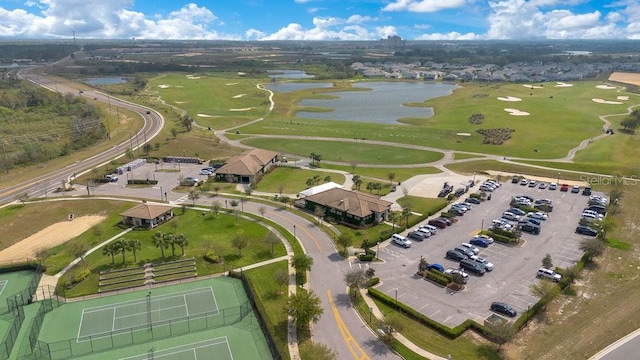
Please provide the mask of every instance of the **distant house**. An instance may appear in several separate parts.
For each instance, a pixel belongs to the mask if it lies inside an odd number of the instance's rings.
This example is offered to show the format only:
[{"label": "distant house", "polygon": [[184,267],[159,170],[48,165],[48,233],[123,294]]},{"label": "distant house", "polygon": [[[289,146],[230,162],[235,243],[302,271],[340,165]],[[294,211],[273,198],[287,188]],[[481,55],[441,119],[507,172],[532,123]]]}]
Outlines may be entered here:
[{"label": "distant house", "polygon": [[277,161],[277,153],[272,151],[260,149],[253,149],[231,158],[221,167],[215,171],[217,179],[229,182],[246,183],[256,184],[259,176],[267,172]]},{"label": "distant house", "polygon": [[392,203],[387,201],[382,200],[375,196],[357,191],[351,191],[340,188],[335,188],[305,197],[302,201],[305,208],[314,212],[319,208],[324,210],[325,217],[332,218],[337,221],[353,227],[360,228],[380,223],[386,220],[390,211]]},{"label": "distant house", "polygon": [[165,205],[142,203],[120,214],[122,223],[128,226],[132,226],[136,228],[154,228],[162,223],[167,221],[173,217],[173,207]]}]

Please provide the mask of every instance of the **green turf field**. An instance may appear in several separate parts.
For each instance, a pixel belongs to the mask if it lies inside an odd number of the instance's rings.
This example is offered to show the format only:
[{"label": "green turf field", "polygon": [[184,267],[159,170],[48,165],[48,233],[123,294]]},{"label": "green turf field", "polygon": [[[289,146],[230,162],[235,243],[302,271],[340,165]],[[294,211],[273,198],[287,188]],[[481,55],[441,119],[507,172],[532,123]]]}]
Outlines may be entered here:
[{"label": "green turf field", "polygon": [[69,302],[55,309],[46,315],[39,335],[39,348],[50,354],[52,359],[62,359],[79,356],[84,359],[204,359],[214,351],[221,354],[219,359],[270,359],[271,355],[240,281],[229,278],[213,278],[175,285],[149,288],[125,294],[104,296],[89,300]]}]

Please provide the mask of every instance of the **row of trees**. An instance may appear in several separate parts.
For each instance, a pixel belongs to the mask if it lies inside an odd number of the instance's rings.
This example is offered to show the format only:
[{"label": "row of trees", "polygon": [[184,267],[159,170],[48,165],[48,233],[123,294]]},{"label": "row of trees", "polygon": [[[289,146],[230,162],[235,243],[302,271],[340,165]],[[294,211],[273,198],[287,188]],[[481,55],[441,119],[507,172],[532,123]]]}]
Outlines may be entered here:
[{"label": "row of trees", "polygon": [[621,125],[623,128],[623,130],[632,133],[639,127],[640,127],[640,110],[637,109],[627,116],[621,121]]}]

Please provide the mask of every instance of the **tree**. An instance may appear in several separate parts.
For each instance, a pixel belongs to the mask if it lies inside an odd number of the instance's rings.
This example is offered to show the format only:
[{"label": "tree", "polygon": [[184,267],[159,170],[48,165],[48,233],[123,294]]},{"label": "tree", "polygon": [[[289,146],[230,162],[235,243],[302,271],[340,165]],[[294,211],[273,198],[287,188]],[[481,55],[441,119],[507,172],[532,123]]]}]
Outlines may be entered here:
[{"label": "tree", "polygon": [[132,252],[134,257],[134,263],[137,262],[137,251],[142,249],[141,248],[141,244],[139,240],[135,239],[129,239],[131,240],[127,240],[125,245],[126,245],[128,251]]},{"label": "tree", "polygon": [[239,206],[239,202],[236,200],[231,200],[229,203],[232,207],[235,214],[236,221],[236,225],[238,222],[238,212],[237,207]]},{"label": "tree", "polygon": [[191,201],[192,199],[192,204],[195,205],[195,201],[199,199],[200,195],[200,193],[199,191],[195,189],[191,189],[188,194],[188,197]]},{"label": "tree", "polygon": [[323,207],[317,206],[316,207],[314,211],[314,215],[318,218],[318,224],[321,225],[322,225],[322,221],[326,213],[326,211]]},{"label": "tree", "polygon": [[552,259],[550,254],[546,254],[546,255],[542,260],[542,265],[543,267],[548,269],[552,269],[553,267]]},{"label": "tree", "polygon": [[349,288],[350,292],[353,291],[353,296],[354,300],[357,299],[357,293],[360,288],[365,287],[370,278],[369,278],[364,270],[360,269],[355,269],[348,271],[345,275],[344,280]]},{"label": "tree", "polygon": [[272,232],[268,232],[264,239],[266,244],[271,247],[271,254],[273,257],[275,246],[280,243],[280,239]]},{"label": "tree", "polygon": [[174,140],[175,138],[176,140],[178,132],[177,129],[173,128],[170,131],[171,134]]},{"label": "tree", "polygon": [[322,180],[326,183],[331,182],[332,180],[332,178],[329,174],[328,176],[324,176],[326,177]]},{"label": "tree", "polygon": [[337,353],[326,345],[314,342],[311,340],[307,340],[299,345],[300,357],[306,360],[337,360]]},{"label": "tree", "polygon": [[387,172],[387,177],[390,183],[390,185],[391,185],[396,176],[396,174],[392,172],[388,173]]},{"label": "tree", "polygon": [[502,345],[506,343],[512,339],[516,332],[516,330],[509,322],[505,321],[494,321],[487,324],[488,333],[492,341],[498,344],[498,351],[502,351]]},{"label": "tree", "polygon": [[245,191],[246,196],[250,198],[252,193],[254,190],[252,185],[248,185],[250,186],[245,187],[244,193]]},{"label": "tree", "polygon": [[412,212],[411,208],[407,207],[403,207],[402,210],[401,216],[405,219],[407,229],[409,226],[408,222],[409,220],[410,215],[411,217]]},{"label": "tree", "polygon": [[354,162],[351,162],[350,165],[352,169],[352,174],[355,174],[355,170],[358,164]]},{"label": "tree", "polygon": [[175,235],[173,239],[173,243],[181,247],[181,256],[185,256],[185,248],[189,243],[188,239],[186,238],[184,234],[177,234],[179,235]]},{"label": "tree", "polygon": [[360,175],[354,175],[352,178],[353,183],[356,190],[360,190],[361,186],[363,182]]},{"label": "tree", "polygon": [[623,127],[624,131],[632,133],[640,126],[640,119],[637,117],[630,115],[621,121],[620,125]]},{"label": "tree", "polygon": [[278,192],[280,196],[281,196],[284,190],[285,186],[283,184],[279,184],[281,185],[278,185]]},{"label": "tree", "polygon": [[104,231],[101,225],[97,224],[99,225],[94,225],[92,228],[93,234],[98,237],[100,243],[101,241],[101,235],[102,235]]},{"label": "tree", "polygon": [[313,258],[305,254],[297,254],[293,256],[291,263],[292,267],[296,270],[296,272],[300,274],[306,272],[306,271],[310,271],[313,264]]},{"label": "tree", "polygon": [[397,318],[393,317],[385,317],[381,323],[380,327],[383,331],[382,339],[385,343],[389,344],[393,339],[393,333],[402,331],[403,327],[401,322]]},{"label": "tree", "polygon": [[181,124],[185,129],[187,131],[191,131],[192,127],[193,119],[189,116],[187,115],[183,115],[180,120]]},{"label": "tree", "polygon": [[261,206],[258,209],[259,214],[260,212],[261,217],[264,217],[267,209],[265,208],[267,207]]},{"label": "tree", "polygon": [[144,154],[149,154],[153,148],[151,144],[147,143],[146,142],[143,146],[143,151],[146,153]]},{"label": "tree", "polygon": [[305,326],[310,322],[317,323],[323,313],[320,299],[312,290],[308,291],[301,290],[289,296],[285,309],[288,315],[292,317],[297,327],[301,328]]},{"label": "tree", "polygon": [[221,206],[221,205],[220,201],[217,200],[213,202],[211,206],[211,210],[215,215],[216,218],[220,210]]},{"label": "tree", "polygon": [[217,185],[213,187],[215,194],[215,196],[217,196],[219,191],[221,190],[221,186]]},{"label": "tree", "polygon": [[345,253],[346,253],[349,246],[351,246],[353,241],[352,236],[350,233],[342,232],[336,238],[336,244],[343,249]]},{"label": "tree", "polygon": [[234,236],[231,241],[233,247],[238,249],[239,251],[239,255],[241,258],[242,254],[242,249],[248,246],[248,239],[244,234],[240,233],[239,233],[235,235]]},{"label": "tree", "polygon": [[165,234],[161,232],[157,232],[153,234],[152,239],[152,243],[153,245],[161,250],[161,255],[163,259],[165,257],[164,250],[168,248],[169,244],[168,244],[166,234]]},{"label": "tree", "polygon": [[129,148],[131,147],[127,148],[125,154],[126,156],[130,161],[134,159],[135,157],[135,155],[132,149],[133,148]]},{"label": "tree", "polygon": [[606,243],[598,238],[593,239],[587,239],[583,240],[580,244],[579,249],[585,253],[587,261],[593,261],[594,258],[602,255],[606,247]]},{"label": "tree", "polygon": [[280,269],[275,271],[273,275],[274,277],[275,282],[278,284],[279,288],[279,295],[283,294],[282,293],[281,287],[289,283],[289,275],[287,271],[282,269]]},{"label": "tree", "polygon": [[531,284],[530,287],[530,291],[532,295],[537,297],[541,299],[544,304],[542,309],[545,310],[546,308],[546,304],[552,299],[559,293],[560,289],[557,284],[553,282],[544,280],[539,281]]},{"label": "tree", "polygon": [[399,213],[395,211],[390,211],[388,215],[388,222],[389,220],[392,224],[392,231],[396,232],[395,231],[395,226],[400,217]]},{"label": "tree", "polygon": [[114,245],[113,243],[108,243],[110,244],[106,244],[103,248],[103,255],[110,255],[112,259],[112,265],[116,264],[115,263],[115,255],[118,251],[118,250]]},{"label": "tree", "polygon": [[24,193],[17,196],[17,200],[21,202],[23,207],[24,205],[25,207],[25,202],[28,201],[29,197],[28,193]]},{"label": "tree", "polygon": [[125,257],[127,249],[126,244],[127,240],[122,238],[117,240],[116,240],[112,243],[113,245],[117,250],[116,252],[121,252],[123,265],[126,261]]}]

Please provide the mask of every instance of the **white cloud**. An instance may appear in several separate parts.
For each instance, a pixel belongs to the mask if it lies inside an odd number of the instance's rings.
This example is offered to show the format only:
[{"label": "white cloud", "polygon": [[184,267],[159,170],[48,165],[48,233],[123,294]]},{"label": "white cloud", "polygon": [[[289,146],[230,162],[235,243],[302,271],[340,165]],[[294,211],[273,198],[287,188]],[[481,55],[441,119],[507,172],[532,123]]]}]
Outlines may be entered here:
[{"label": "white cloud", "polygon": [[314,18],[314,28],[307,29],[303,28],[300,24],[292,23],[274,33],[262,37],[257,40],[349,40],[375,40],[380,39],[378,35],[370,32],[365,28],[359,25],[349,25],[339,29],[332,29],[332,26],[344,24],[344,20],[340,21],[340,19],[334,18],[325,18],[327,19]]},{"label": "white cloud", "polygon": [[473,33],[469,33],[463,34],[456,32],[450,32],[448,33],[440,33],[426,34],[418,36],[415,40],[474,40],[478,40],[483,38],[484,36]]},{"label": "white cloud", "polygon": [[405,11],[423,13],[430,13],[448,9],[458,8],[464,6],[466,2],[465,0],[397,0],[387,5],[381,10],[391,12]]},{"label": "white cloud", "polygon": [[311,0],[294,0],[295,3],[303,4],[313,1]]}]

